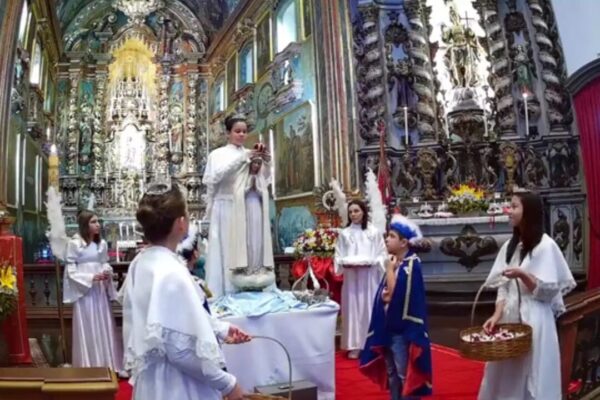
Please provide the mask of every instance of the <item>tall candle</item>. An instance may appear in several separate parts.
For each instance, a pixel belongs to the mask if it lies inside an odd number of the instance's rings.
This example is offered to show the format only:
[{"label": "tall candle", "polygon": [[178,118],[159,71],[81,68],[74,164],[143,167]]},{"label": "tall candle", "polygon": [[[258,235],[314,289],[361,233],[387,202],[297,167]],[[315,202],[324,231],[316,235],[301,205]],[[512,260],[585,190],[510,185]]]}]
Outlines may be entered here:
[{"label": "tall candle", "polygon": [[409,145],[409,139],[408,120],[408,107],[405,106],[404,109],[404,116],[405,136],[405,145],[407,149]]},{"label": "tall candle", "polygon": [[445,118],[445,130],[446,136],[448,140],[449,142],[450,140],[449,123],[448,115],[446,113]]},{"label": "tall candle", "polygon": [[262,133],[259,133],[259,143],[263,143],[263,137]]},{"label": "tall candle", "polygon": [[169,152],[172,152],[173,147],[172,144],[172,135],[170,131],[168,133],[168,140]]},{"label": "tall candle", "polygon": [[527,102],[528,95],[527,93],[523,93],[524,111],[525,117],[525,121],[526,137],[530,136],[529,135],[529,126],[528,107],[528,100]]},{"label": "tall candle", "polygon": [[206,132],[206,161],[208,161],[208,157],[210,152],[210,128],[208,128],[208,129]]},{"label": "tall candle", "polygon": [[485,132],[484,130],[484,137],[487,138],[488,136],[488,130],[487,117],[484,109],[483,119]]}]

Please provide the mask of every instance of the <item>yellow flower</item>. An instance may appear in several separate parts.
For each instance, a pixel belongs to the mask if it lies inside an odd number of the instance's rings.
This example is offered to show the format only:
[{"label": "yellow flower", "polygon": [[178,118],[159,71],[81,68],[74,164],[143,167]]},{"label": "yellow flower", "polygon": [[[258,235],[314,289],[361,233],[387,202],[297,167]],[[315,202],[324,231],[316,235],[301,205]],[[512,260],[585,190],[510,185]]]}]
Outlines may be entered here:
[{"label": "yellow flower", "polygon": [[452,195],[459,197],[468,197],[473,198],[477,200],[482,200],[485,195],[483,191],[479,188],[474,188],[468,185],[462,184],[456,189],[452,189]]},{"label": "yellow flower", "polygon": [[7,265],[7,266],[0,267],[0,288],[4,287],[11,291],[15,289],[16,285],[16,277],[13,271],[12,267]]}]

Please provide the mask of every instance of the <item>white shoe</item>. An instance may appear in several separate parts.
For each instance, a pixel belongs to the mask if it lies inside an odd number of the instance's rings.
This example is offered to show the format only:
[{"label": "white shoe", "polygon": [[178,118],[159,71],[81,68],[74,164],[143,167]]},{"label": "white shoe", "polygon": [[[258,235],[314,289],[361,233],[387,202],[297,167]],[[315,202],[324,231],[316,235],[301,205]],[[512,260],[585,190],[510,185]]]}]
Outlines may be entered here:
[{"label": "white shoe", "polygon": [[128,379],[130,376],[128,372],[124,370],[122,371],[118,371],[116,372],[118,377],[121,379]]},{"label": "white shoe", "polygon": [[360,355],[360,350],[351,350],[350,352],[349,350],[347,357],[350,359],[358,359]]}]

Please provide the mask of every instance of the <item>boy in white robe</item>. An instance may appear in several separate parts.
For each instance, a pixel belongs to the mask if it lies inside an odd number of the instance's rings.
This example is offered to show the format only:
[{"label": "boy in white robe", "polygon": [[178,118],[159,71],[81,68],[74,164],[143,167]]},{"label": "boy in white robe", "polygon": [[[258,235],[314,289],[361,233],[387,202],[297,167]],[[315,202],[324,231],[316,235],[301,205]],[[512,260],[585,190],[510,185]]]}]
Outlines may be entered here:
[{"label": "boy in white robe", "polygon": [[125,356],[126,368],[132,372],[133,400],[220,400],[224,397],[230,400],[242,400],[243,393],[234,376],[224,371],[224,359],[214,329],[220,330],[219,337],[230,343],[239,343],[250,340],[249,336],[235,327],[223,323],[218,327],[214,326],[209,315],[203,307],[203,300],[193,282],[185,265],[181,263],[175,251],[178,244],[188,232],[188,219],[185,201],[180,191],[175,187],[166,189],[150,187],[140,202],[136,216],[144,230],[144,235],[150,244],[132,262],[121,293],[123,306],[123,334],[126,351]]}]

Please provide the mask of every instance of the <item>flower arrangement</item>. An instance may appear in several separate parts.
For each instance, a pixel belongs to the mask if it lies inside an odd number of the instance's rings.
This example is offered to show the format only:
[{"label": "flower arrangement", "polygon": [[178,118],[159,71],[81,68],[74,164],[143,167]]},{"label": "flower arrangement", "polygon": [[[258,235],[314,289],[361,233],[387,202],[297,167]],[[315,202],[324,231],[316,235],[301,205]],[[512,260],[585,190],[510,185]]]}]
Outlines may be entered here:
[{"label": "flower arrangement", "polygon": [[0,321],[4,320],[8,316],[16,309],[18,292],[16,275],[14,267],[5,262],[5,263],[0,264]]},{"label": "flower arrangement", "polygon": [[447,201],[449,211],[456,215],[470,214],[484,212],[488,211],[489,204],[485,196],[485,192],[479,187],[473,184],[461,184],[451,189],[451,194]]},{"label": "flower arrangement", "polygon": [[295,241],[293,245],[297,257],[300,257],[307,253],[311,253],[315,255],[326,257],[332,256],[335,250],[335,246],[338,235],[338,231],[333,228],[317,228],[316,230],[310,229],[305,230]]}]

